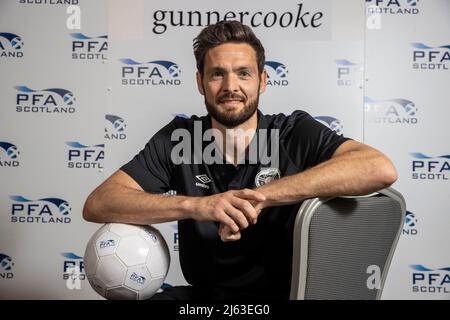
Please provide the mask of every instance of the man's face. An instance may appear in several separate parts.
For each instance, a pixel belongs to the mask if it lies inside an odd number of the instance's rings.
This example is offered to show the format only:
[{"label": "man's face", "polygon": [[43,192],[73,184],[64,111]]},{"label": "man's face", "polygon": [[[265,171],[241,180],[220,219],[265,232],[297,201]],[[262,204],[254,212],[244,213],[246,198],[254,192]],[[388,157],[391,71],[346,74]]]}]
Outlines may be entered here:
[{"label": "man's face", "polygon": [[259,94],[265,91],[266,85],[266,74],[265,69],[261,75],[258,73],[258,69],[255,50],[249,45],[244,43],[225,43],[207,51],[204,64],[203,77],[197,71],[197,82],[200,93],[205,96],[205,103],[208,111],[213,118],[226,127],[234,127],[248,120],[255,112],[258,106]]}]

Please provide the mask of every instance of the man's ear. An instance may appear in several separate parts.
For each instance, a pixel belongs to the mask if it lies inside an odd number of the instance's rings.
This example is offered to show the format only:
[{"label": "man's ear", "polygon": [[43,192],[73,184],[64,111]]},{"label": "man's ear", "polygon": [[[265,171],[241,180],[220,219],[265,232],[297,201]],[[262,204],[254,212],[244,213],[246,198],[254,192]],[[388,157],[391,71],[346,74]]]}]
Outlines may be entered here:
[{"label": "man's ear", "polygon": [[205,95],[205,94],[202,81],[202,76],[197,70],[196,75],[196,79],[197,85],[199,92],[201,95]]},{"label": "man's ear", "polygon": [[267,85],[267,73],[265,68],[264,67],[262,74],[261,72],[260,83],[260,94],[264,93],[266,89]]}]

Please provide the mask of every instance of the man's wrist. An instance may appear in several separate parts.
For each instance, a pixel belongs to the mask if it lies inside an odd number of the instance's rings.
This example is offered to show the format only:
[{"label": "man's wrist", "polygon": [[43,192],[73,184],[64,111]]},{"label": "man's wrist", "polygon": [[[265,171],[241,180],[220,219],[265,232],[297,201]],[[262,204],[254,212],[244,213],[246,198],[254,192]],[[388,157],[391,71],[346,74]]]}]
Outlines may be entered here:
[{"label": "man's wrist", "polygon": [[258,202],[255,206],[255,208],[261,210],[268,207],[273,206],[272,201],[270,198],[271,194],[270,189],[266,186],[268,185],[265,185],[258,187],[254,190],[263,194],[266,198],[264,201]]},{"label": "man's wrist", "polygon": [[[300,202],[306,199],[305,195],[300,195],[299,185],[300,187],[303,184],[299,182],[299,173],[295,177],[293,176],[284,178],[281,180],[275,180],[259,187],[254,189],[266,196],[266,200],[261,203],[260,206],[263,209],[269,207],[275,206],[286,205]],[[293,182],[288,179],[296,179],[295,184],[291,183]]]},{"label": "man's wrist", "polygon": [[181,210],[184,217],[184,218],[189,219],[194,219],[196,213],[198,209],[198,203],[200,199],[199,197],[183,197],[183,198],[180,202]]}]

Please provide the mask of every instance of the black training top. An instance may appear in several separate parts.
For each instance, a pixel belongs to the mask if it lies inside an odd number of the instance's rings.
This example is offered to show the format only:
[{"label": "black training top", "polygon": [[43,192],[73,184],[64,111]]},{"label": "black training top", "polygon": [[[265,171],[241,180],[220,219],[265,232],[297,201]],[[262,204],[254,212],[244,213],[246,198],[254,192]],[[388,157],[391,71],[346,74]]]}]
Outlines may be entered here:
[{"label": "black training top", "polygon": [[[314,166],[330,158],[339,145],[348,140],[312,118],[309,114],[303,111],[296,111],[289,115],[264,115],[258,111],[258,124],[256,136],[266,128],[268,141],[274,128],[279,130],[279,171],[265,161],[251,162],[247,152],[246,163],[235,166],[231,164],[194,164],[174,164],[171,160],[171,150],[179,141],[171,141],[172,132],[176,129],[185,128],[194,138],[194,122],[201,124],[202,132],[211,128],[211,116],[185,118],[177,117],[153,136],[142,151],[126,164],[121,169],[133,178],[146,192],[159,193],[175,190],[178,195],[197,196],[205,196],[224,192],[231,189],[254,188],[277,178],[292,175]],[[189,219],[179,221],[179,255],[183,274],[188,283],[220,297],[233,298],[243,296],[287,299],[289,295],[291,276],[293,225],[300,204],[265,208],[255,224],[242,231],[240,241],[222,242],[218,234],[218,222],[201,222]],[[208,141],[200,144],[203,148],[212,142]],[[192,144],[191,153],[195,151],[194,140]],[[269,140],[267,150],[271,149]],[[253,138],[251,145],[257,140]]]}]

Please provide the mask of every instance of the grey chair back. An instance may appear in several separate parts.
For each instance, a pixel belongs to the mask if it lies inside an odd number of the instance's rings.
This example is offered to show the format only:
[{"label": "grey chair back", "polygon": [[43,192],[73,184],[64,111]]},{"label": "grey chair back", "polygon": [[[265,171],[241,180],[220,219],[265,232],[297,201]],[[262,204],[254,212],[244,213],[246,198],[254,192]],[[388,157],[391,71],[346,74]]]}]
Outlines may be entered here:
[{"label": "grey chair back", "polygon": [[301,299],[328,299],[371,300],[380,299],[391,261],[403,226],[406,210],[405,200],[401,194],[392,188],[388,188],[366,196],[323,198],[316,198],[307,200],[302,204],[296,217],[294,228],[293,259],[291,290],[290,298],[294,300]]}]

